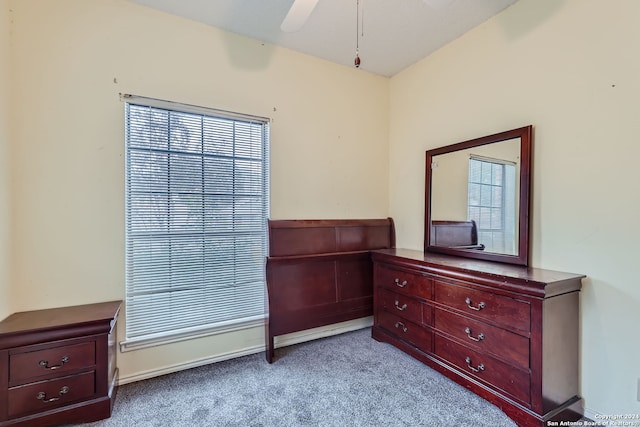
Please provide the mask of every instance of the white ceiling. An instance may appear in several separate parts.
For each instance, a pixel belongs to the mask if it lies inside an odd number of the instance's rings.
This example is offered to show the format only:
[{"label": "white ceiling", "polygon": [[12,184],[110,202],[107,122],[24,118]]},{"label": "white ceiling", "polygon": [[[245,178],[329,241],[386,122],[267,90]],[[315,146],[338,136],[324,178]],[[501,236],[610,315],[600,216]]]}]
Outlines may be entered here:
[{"label": "white ceiling", "polygon": [[298,32],[288,33],[281,31],[280,26],[294,0],[129,0],[137,3],[243,35],[348,66],[353,66],[356,46],[356,35],[359,34],[360,68],[384,76],[391,76],[413,64],[519,0],[450,0],[443,3],[450,3],[443,7],[429,6],[441,0],[360,0],[360,34],[356,26],[356,0],[320,0],[305,25]]}]

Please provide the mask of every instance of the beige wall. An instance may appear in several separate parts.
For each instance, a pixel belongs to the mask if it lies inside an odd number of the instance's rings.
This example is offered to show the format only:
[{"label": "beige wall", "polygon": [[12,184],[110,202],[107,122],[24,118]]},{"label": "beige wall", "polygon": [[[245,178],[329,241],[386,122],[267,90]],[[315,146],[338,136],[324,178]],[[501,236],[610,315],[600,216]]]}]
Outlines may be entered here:
[{"label": "beige wall", "polygon": [[8,0],[0,0],[0,95],[0,132],[0,320],[4,318],[11,313],[10,282],[10,232],[11,226],[10,221],[11,193],[10,180],[9,123],[9,97],[8,93],[10,89],[9,75],[10,51],[9,45],[10,31],[10,21]]},{"label": "beige wall", "polygon": [[[535,125],[532,218],[532,265],[539,267],[587,274],[582,293],[581,386],[587,410],[605,414],[640,413],[636,395],[640,346],[636,339],[640,296],[635,265],[640,231],[633,225],[640,212],[635,163],[640,151],[637,101],[640,97],[640,57],[636,54],[640,31],[640,2],[628,0],[524,0],[391,80],[325,62],[117,0],[90,2],[83,0],[9,0],[13,13],[10,82],[7,69],[0,67],[0,171],[0,202],[11,201],[11,209],[0,210],[0,231],[14,230],[11,247],[4,232],[0,244],[0,266],[12,264],[10,288],[6,268],[0,275],[0,314],[4,312],[124,298],[123,107],[117,94],[130,93],[272,117],[272,218],[318,218],[395,217],[399,247],[423,247],[424,150],[528,124]],[[133,379],[205,359],[256,350],[262,343],[262,330],[252,330],[120,354],[119,363],[123,377]],[[6,65],[8,37],[4,26],[0,32],[0,57]],[[11,151],[6,143],[9,98],[11,102]],[[6,22],[7,0],[0,0],[0,23]],[[20,96],[7,97],[8,85]],[[5,175],[10,162],[12,176]]]},{"label": "beige wall", "polygon": [[640,228],[634,226],[640,216],[640,194],[637,161],[640,156],[639,133],[640,57],[637,53],[640,36],[640,2],[633,0],[523,0],[414,66],[391,79],[390,142],[390,214],[396,221],[398,246],[422,248],[423,223],[424,156],[418,155],[428,149],[533,123],[534,132],[531,264],[537,267],[587,274],[581,295],[581,388],[588,414],[640,414],[637,390],[640,375],[638,330],[640,298],[637,259]]},{"label": "beige wall", "polygon": [[471,155],[504,160],[514,163],[516,179],[514,183],[514,188],[519,188],[520,152],[519,139],[514,139],[434,156],[431,160],[437,164],[432,171],[431,200],[431,220],[443,220],[466,221],[468,217],[469,160]]},{"label": "beige wall", "polygon": [[[124,111],[118,93],[129,93],[273,118],[271,132],[271,217],[276,218],[373,218],[387,217],[388,147],[388,79],[299,54],[120,0],[87,1],[83,0],[11,0],[16,22],[12,39],[17,71],[11,83],[21,91],[14,101],[16,138],[13,148],[15,206],[14,283],[16,309],[34,309],[124,298]],[[122,378],[137,378],[181,364],[197,363],[204,359],[254,351],[263,344],[263,327],[240,332],[120,354],[118,359]]]}]

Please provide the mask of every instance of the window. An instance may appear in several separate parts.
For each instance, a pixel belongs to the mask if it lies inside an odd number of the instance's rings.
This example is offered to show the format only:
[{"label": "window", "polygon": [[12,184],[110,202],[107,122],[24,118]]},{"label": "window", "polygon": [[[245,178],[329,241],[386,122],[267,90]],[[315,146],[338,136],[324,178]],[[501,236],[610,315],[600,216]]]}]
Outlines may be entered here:
[{"label": "window", "polygon": [[125,95],[126,161],[126,338],[123,349],[180,339],[227,329],[261,324],[264,320],[264,265],[267,248],[269,125],[267,119],[234,114],[129,95]]},{"label": "window", "polygon": [[469,162],[468,203],[468,219],[476,222],[478,229],[478,242],[484,244],[486,251],[510,254],[516,254],[515,235],[516,212],[515,203],[516,187],[515,164],[500,160],[471,156]]}]

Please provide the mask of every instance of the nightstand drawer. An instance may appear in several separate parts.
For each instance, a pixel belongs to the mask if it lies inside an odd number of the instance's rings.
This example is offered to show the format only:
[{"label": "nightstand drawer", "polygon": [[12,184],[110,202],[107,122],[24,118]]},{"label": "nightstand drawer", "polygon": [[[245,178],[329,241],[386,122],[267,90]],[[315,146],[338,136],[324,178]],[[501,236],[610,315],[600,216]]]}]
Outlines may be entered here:
[{"label": "nightstand drawer", "polygon": [[387,268],[376,264],[374,272],[374,283],[376,287],[384,287],[395,292],[427,299],[432,299],[433,280],[431,277],[418,274],[414,274],[400,270]]},{"label": "nightstand drawer", "polygon": [[435,285],[435,301],[468,314],[475,316],[513,328],[524,331],[530,331],[530,306],[527,302],[474,289],[442,282],[436,280]]},{"label": "nightstand drawer", "polygon": [[71,403],[87,399],[91,397],[95,394],[95,371],[85,373],[27,385],[10,388],[8,392],[8,415],[10,418],[36,412],[41,412],[67,405]]},{"label": "nightstand drawer", "polygon": [[71,345],[66,345],[35,351],[20,353],[10,354],[9,359],[9,381],[11,385],[16,385],[25,382],[34,378],[59,376],[62,374],[87,368],[89,369],[95,366],[95,340]]}]

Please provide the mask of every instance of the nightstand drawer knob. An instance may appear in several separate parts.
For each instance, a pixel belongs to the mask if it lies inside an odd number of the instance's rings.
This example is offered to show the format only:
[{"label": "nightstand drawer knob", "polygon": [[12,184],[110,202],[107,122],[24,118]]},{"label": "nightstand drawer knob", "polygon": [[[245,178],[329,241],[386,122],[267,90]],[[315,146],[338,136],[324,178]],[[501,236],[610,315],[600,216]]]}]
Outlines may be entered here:
[{"label": "nightstand drawer knob", "polygon": [[69,388],[68,386],[63,386],[60,390],[58,396],[50,398],[47,399],[46,394],[45,392],[39,392],[36,396],[37,400],[41,400],[45,403],[53,402],[59,400],[64,394],[68,393],[70,389]]},{"label": "nightstand drawer knob", "polygon": [[68,362],[70,360],[70,356],[64,356],[61,360],[61,364],[49,366],[49,362],[44,360],[40,360],[39,362],[39,366],[41,366],[49,370],[55,370],[60,368],[64,366],[64,364]]}]

